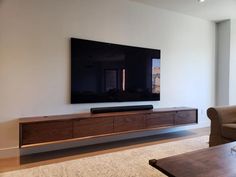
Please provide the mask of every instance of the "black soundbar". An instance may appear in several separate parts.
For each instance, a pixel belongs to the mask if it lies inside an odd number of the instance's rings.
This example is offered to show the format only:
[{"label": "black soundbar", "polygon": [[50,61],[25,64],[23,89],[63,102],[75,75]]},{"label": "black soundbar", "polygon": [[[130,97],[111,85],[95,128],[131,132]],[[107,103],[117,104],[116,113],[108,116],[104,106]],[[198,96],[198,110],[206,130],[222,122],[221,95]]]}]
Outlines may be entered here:
[{"label": "black soundbar", "polygon": [[153,105],[138,105],[136,106],[125,106],[109,107],[100,107],[92,108],[91,107],[90,112],[94,114],[99,113],[117,112],[129,111],[140,110],[148,110],[153,109]]}]

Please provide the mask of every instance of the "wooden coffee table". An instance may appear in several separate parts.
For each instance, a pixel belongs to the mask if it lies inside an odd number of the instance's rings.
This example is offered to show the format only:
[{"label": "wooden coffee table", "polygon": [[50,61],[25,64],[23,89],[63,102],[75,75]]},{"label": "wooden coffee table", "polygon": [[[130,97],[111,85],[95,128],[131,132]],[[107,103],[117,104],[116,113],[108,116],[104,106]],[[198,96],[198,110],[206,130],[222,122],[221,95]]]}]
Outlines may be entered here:
[{"label": "wooden coffee table", "polygon": [[149,164],[162,172],[166,175],[170,177],[236,177],[236,152],[231,152],[232,147],[236,146],[236,142],[232,142],[234,143],[230,143],[209,148],[195,151],[165,158],[157,160],[154,159],[149,161]]}]

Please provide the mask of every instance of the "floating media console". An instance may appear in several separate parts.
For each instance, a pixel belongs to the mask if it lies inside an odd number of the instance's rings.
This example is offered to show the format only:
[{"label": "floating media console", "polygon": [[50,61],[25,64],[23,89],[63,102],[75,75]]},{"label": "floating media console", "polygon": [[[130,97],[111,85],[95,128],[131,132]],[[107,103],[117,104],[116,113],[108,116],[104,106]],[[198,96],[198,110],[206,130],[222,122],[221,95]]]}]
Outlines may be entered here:
[{"label": "floating media console", "polygon": [[197,109],[193,108],[180,107],[178,108],[166,108],[149,110],[135,111],[120,112],[106,113],[96,114],[86,113],[66,115],[48,116],[39,117],[23,118],[19,119],[19,125],[20,135],[19,139],[20,145],[19,143],[20,148],[27,147],[31,147],[62,142],[79,141],[77,140],[87,139],[126,133],[156,129],[167,128],[191,124],[196,124],[198,121],[198,113]]}]

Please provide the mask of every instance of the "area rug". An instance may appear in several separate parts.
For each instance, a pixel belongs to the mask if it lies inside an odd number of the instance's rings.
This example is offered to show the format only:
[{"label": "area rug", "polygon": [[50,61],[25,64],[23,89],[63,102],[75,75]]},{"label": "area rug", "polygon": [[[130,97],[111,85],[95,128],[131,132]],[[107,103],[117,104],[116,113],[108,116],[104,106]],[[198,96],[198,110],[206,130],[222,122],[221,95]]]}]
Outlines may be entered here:
[{"label": "area rug", "polygon": [[208,136],[202,136],[198,137],[176,141],[160,144],[153,145],[126,150],[94,156],[73,160],[41,166],[25,169],[2,173],[1,172],[0,177],[164,177],[165,175],[150,166],[147,162],[151,159],[158,159],[183,153],[201,149],[208,147]]}]

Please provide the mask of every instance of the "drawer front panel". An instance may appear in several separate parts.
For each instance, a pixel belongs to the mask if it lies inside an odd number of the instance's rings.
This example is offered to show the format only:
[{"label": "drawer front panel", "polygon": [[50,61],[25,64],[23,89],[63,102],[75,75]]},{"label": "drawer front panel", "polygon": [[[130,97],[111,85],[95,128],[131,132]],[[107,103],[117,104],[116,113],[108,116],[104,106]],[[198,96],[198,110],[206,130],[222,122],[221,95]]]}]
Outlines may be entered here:
[{"label": "drawer front panel", "polygon": [[174,125],[175,112],[171,112],[169,113],[156,113],[150,114],[146,116],[146,127],[149,128],[156,128],[161,127],[170,126]]},{"label": "drawer front panel", "polygon": [[175,123],[176,125],[185,124],[193,123],[197,123],[197,114],[196,110],[190,110],[186,111],[178,111],[176,114]]},{"label": "drawer front panel", "polygon": [[23,124],[21,128],[21,141],[22,145],[34,144],[39,143],[43,143],[53,141],[63,140],[67,139],[72,138],[72,121],[51,121],[49,122],[43,122],[33,123]]},{"label": "drawer front panel", "polygon": [[73,124],[73,134],[74,138],[82,137],[99,135],[113,133],[113,118],[111,117],[108,117],[104,118],[95,118],[87,119],[75,120]]},{"label": "drawer front panel", "polygon": [[145,128],[145,124],[144,115],[130,115],[128,116],[123,116],[115,117],[114,120],[114,132],[130,131],[133,130],[143,129]]}]

